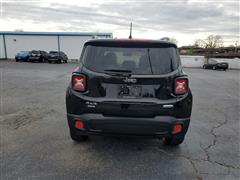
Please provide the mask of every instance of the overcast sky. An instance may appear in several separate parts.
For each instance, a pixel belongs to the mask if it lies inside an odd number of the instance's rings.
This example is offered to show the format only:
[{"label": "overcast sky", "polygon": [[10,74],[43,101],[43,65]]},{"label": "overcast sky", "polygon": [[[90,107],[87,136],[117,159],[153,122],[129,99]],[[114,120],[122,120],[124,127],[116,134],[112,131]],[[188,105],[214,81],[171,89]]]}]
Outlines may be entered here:
[{"label": "overcast sky", "polygon": [[239,41],[239,0],[159,0],[93,0],[31,0],[0,0],[1,10],[0,31],[12,31],[17,29],[21,29],[25,31],[56,31],[91,32],[112,32],[114,37],[121,38],[127,38],[129,34],[129,23],[133,21],[133,38],[140,38],[159,39],[166,36],[176,38],[179,46],[192,44],[195,39],[204,38],[211,34],[217,34],[222,36],[226,45],[234,44],[236,40]]}]

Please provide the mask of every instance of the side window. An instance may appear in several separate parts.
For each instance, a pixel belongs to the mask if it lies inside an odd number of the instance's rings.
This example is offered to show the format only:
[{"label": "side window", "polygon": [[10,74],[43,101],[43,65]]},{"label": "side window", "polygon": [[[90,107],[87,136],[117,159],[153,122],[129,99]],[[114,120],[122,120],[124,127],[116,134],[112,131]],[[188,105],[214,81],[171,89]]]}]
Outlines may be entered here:
[{"label": "side window", "polygon": [[89,54],[91,47],[89,46],[85,46],[82,51],[80,59],[81,62],[87,66],[88,66],[88,62],[90,61],[87,61],[87,59],[90,53]]},{"label": "side window", "polygon": [[173,69],[177,69],[179,66],[180,64],[181,66],[181,61],[179,53],[179,49],[175,49],[173,53],[173,62],[174,60],[173,65]]}]

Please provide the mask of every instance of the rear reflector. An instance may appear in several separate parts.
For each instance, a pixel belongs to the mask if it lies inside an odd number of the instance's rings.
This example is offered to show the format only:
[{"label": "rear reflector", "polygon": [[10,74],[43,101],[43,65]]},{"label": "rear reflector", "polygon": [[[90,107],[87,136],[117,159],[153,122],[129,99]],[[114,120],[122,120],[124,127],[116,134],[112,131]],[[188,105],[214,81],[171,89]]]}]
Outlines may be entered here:
[{"label": "rear reflector", "polygon": [[185,78],[179,78],[175,79],[175,94],[185,94],[187,92],[188,86],[188,80]]},{"label": "rear reflector", "polygon": [[175,124],[173,128],[172,134],[173,133],[174,134],[178,133],[182,131],[182,125],[180,124]]},{"label": "rear reflector", "polygon": [[78,129],[84,129],[84,125],[82,120],[75,120],[75,127]]}]

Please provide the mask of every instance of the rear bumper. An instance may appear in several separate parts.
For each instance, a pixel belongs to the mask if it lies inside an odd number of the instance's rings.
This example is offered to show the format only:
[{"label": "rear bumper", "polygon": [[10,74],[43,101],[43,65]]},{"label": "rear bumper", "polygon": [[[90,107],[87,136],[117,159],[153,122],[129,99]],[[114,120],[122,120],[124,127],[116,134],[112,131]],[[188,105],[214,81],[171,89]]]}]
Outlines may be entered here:
[{"label": "rear bumper", "polygon": [[216,68],[221,69],[228,69],[228,65],[220,65],[222,64],[216,66],[218,67]]},{"label": "rear bumper", "polygon": [[31,57],[30,55],[29,60],[34,61],[38,61],[42,58],[39,56],[35,57]]},{"label": "rear bumper", "polygon": [[59,58],[55,57],[57,58],[50,58],[47,60],[52,61],[59,61]]},{"label": "rear bumper", "polygon": [[[67,114],[69,128],[74,134],[79,135],[97,134],[104,135],[119,135],[146,136],[161,137],[180,136],[184,136],[187,131],[189,126],[190,118],[178,119],[174,117],[170,116],[157,116],[150,118],[128,117],[107,116],[103,116],[102,114],[89,113],[87,114],[77,115]],[[181,124],[183,128],[181,132],[176,134],[171,133],[175,124]],[[75,123],[76,119],[81,119],[84,124],[84,129],[79,129],[75,128]]]},{"label": "rear bumper", "polygon": [[27,61],[28,59],[28,57],[15,57],[15,60],[20,61]]}]

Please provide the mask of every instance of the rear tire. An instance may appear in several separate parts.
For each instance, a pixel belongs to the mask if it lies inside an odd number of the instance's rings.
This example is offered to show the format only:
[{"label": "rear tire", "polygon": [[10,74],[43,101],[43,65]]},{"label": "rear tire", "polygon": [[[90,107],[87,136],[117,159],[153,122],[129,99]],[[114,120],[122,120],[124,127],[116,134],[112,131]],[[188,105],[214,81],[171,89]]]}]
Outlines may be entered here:
[{"label": "rear tire", "polygon": [[216,70],[217,69],[216,66],[213,66],[213,70]]},{"label": "rear tire", "polygon": [[58,61],[59,64],[62,64],[62,60],[60,58]]},{"label": "rear tire", "polygon": [[80,142],[88,140],[88,136],[86,135],[77,135],[70,131],[70,135],[72,140],[76,142]]},{"label": "rear tire", "polygon": [[179,137],[169,137],[165,138],[165,144],[171,146],[176,146],[180,144],[184,141],[185,136],[181,136]]},{"label": "rear tire", "polygon": [[203,69],[206,69],[206,67],[207,66],[203,65]]}]

